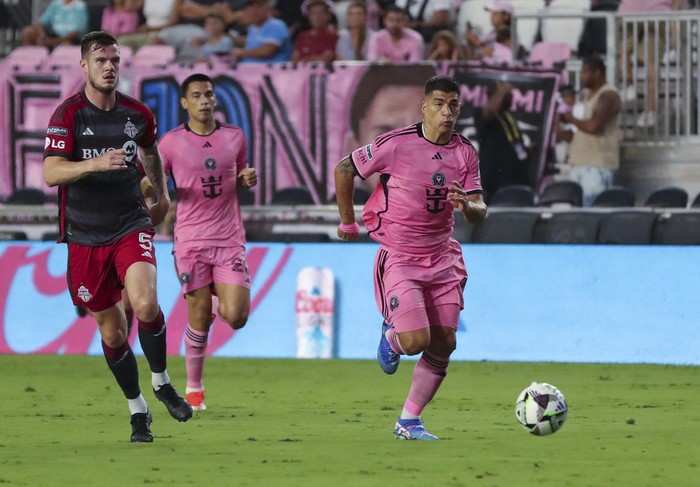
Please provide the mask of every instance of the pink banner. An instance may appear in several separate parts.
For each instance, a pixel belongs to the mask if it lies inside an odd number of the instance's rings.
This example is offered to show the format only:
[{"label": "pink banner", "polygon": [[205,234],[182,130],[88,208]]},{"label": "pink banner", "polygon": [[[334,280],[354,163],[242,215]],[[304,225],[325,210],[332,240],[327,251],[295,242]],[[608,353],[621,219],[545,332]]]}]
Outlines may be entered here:
[{"label": "pink banner", "polygon": [[[276,190],[300,186],[308,189],[315,203],[327,203],[333,200],[333,170],[338,161],[356,147],[370,142],[379,133],[418,121],[422,118],[420,107],[424,82],[433,74],[455,74],[463,85],[463,101],[465,115],[485,101],[485,85],[494,79],[494,71],[463,63],[380,65],[335,63],[331,65],[245,65],[232,68],[225,64],[158,67],[133,69],[128,66],[123,67],[120,89],[147,103],[156,114],[161,134],[186,120],[179,103],[179,84],[193,72],[203,72],[214,78],[218,102],[218,117],[243,128],[249,140],[250,159],[261,175],[261,183],[256,190],[256,204],[270,203]],[[52,112],[61,101],[82,87],[84,74],[77,69],[27,71],[0,69],[0,149],[2,153],[0,164],[0,196],[8,196],[15,187],[38,187],[53,192],[43,184],[42,157],[45,127]],[[522,104],[514,107],[517,113],[527,118],[531,128],[530,138],[543,147],[553,107],[552,101],[557,87],[557,73],[540,71],[533,70],[505,69],[498,72],[499,79],[511,79],[516,89],[516,100],[530,98],[532,89],[536,89],[541,102],[535,105]],[[470,118],[462,117],[457,128],[468,136],[473,134]],[[540,168],[545,158],[542,154],[536,163]]]}]

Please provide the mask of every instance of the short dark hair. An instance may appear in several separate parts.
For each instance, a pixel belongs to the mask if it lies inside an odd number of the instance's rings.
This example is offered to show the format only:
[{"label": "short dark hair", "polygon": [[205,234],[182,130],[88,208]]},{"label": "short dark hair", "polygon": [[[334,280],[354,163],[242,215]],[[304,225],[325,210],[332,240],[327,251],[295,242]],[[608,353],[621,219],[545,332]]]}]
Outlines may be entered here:
[{"label": "short dark hair", "polygon": [[191,83],[198,82],[207,82],[214,86],[212,79],[208,75],[201,73],[196,73],[189,76],[182,82],[180,90],[181,97],[186,98],[188,88]]},{"label": "short dark hair", "polygon": [[378,64],[367,67],[356,87],[352,98],[350,112],[350,125],[354,136],[359,137],[359,122],[365,115],[378,92],[387,86],[421,86],[422,80],[435,74],[435,66],[428,64],[398,65],[385,64]]},{"label": "short dark hair", "polygon": [[118,45],[117,39],[110,33],[106,31],[93,31],[84,35],[81,41],[80,47],[81,47],[81,59],[87,59],[90,52],[96,49],[113,45]]},{"label": "short dark hair", "polygon": [[393,12],[400,13],[404,15],[407,15],[407,11],[404,9],[394,4],[390,5],[389,5],[384,9],[384,13],[383,17],[386,17],[389,13]]},{"label": "short dark hair", "polygon": [[226,24],[226,19],[224,15],[218,11],[209,11],[205,17],[205,19],[208,18],[214,18],[220,20],[225,24]]},{"label": "short dark hair", "polygon": [[605,77],[606,71],[606,66],[604,62],[600,57],[593,55],[587,55],[582,60],[582,64],[587,66],[591,69],[600,71]]},{"label": "short dark hair", "polygon": [[424,92],[426,96],[436,90],[443,91],[447,93],[460,93],[460,89],[459,85],[455,79],[451,77],[445,76],[432,76],[426,83]]},{"label": "short dark hair", "polygon": [[568,84],[561,87],[560,87],[559,91],[562,96],[570,95],[571,94],[575,95],[576,94],[576,90],[574,86],[570,84]]}]

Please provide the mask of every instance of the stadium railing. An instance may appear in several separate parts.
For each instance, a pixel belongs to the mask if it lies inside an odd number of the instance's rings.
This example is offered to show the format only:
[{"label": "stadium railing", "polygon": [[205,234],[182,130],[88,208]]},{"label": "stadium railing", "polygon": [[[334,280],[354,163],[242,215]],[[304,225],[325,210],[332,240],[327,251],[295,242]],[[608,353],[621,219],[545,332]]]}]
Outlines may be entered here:
[{"label": "stadium railing", "polygon": [[[697,120],[700,113],[700,77],[698,73],[698,47],[700,43],[700,9],[648,14],[621,14],[614,12],[580,11],[562,12],[551,12],[546,9],[535,13],[515,14],[511,27],[511,38],[517,38],[518,22],[536,20],[541,24],[548,21],[591,20],[604,20],[607,32],[605,53],[600,53],[606,61],[608,82],[617,86],[622,93],[625,109],[623,120],[625,141],[634,141],[671,143],[680,137],[699,136],[700,127]],[[567,64],[569,82],[578,88],[580,84],[580,57],[574,56]],[[655,120],[647,120],[643,118],[649,107],[655,107]],[[559,41],[555,30],[548,39],[543,31],[543,41]],[[632,70],[628,69],[624,54],[629,53],[632,60]]]}]

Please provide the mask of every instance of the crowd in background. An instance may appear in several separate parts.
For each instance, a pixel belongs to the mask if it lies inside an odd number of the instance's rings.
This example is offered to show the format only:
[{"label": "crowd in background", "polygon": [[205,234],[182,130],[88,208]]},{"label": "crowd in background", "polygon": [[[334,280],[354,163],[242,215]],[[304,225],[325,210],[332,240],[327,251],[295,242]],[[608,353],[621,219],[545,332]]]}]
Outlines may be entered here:
[{"label": "crowd in background", "polygon": [[[169,44],[176,48],[178,59],[185,61],[209,59],[212,55],[230,56],[244,62],[302,62],[343,60],[396,61],[480,59],[502,63],[518,59],[525,60],[529,54],[523,45],[513,50],[510,25],[520,3],[516,0],[495,0],[489,3],[475,0],[370,0],[366,1],[294,0],[112,0],[106,8],[99,10],[90,9],[84,0],[53,0],[40,15],[39,22],[22,30],[21,40],[24,45],[39,44],[51,47],[62,44],[74,44],[89,30],[99,27],[119,37],[120,43],[137,49],[145,44]],[[693,0],[581,0],[581,9],[634,12],[695,6]],[[471,19],[460,14],[478,3],[491,15]],[[543,8],[563,0],[528,0],[528,12],[536,2]]]},{"label": "crowd in background", "polygon": [[[362,61],[401,62],[477,60],[499,64],[517,61],[534,61],[534,43],[542,39],[541,29],[523,43],[511,37],[511,23],[519,8],[525,8],[524,0],[340,0],[113,0],[101,11],[90,10],[84,0],[53,0],[41,14],[38,23],[23,28],[21,38],[24,45],[43,45],[50,48],[63,44],[76,44],[87,31],[97,27],[117,35],[121,45],[137,50],[146,45],[168,45],[175,49],[176,61],[205,62],[215,57],[242,63]],[[552,157],[554,173],[563,168],[568,178],[567,164],[570,160],[570,144],[588,134],[594,141],[604,134],[611,140],[619,137],[612,133],[612,123],[618,124],[620,107],[602,121],[580,123],[590,119],[595,111],[595,102],[584,106],[604,83],[601,78],[594,90],[579,94],[569,85],[562,91],[559,114],[555,121]],[[496,131],[512,150],[504,157],[502,144],[493,149],[494,158],[502,164],[511,158],[515,166],[529,159],[529,149],[506,105],[512,86],[494,86],[489,91],[490,103],[477,120],[478,136]],[[579,0],[579,10],[616,11],[623,13],[659,12],[696,7],[696,0]],[[518,170],[494,169],[496,162],[482,160],[494,171],[482,170],[490,194],[505,184],[537,185],[522,167]],[[581,181],[588,202],[601,190],[612,184],[614,171],[619,164],[619,143],[605,150],[618,153],[605,169],[605,178],[598,177],[599,167],[592,168]],[[586,31],[586,23],[576,56],[603,55],[606,42],[595,42],[596,32]],[[643,127],[656,124],[655,97],[648,96],[646,110],[639,116],[638,125]],[[572,5],[565,0],[527,0],[527,10],[531,12],[536,3],[542,9],[558,3]],[[653,74],[650,70],[646,87],[653,94]],[[613,95],[624,100],[629,96],[624,90]],[[482,16],[464,15],[477,8]],[[487,159],[488,144],[484,144],[482,159]],[[595,68],[605,74],[604,64]],[[591,183],[591,171],[595,171],[595,181]],[[630,54],[627,63],[636,62]],[[559,61],[566,61],[567,52]]]}]

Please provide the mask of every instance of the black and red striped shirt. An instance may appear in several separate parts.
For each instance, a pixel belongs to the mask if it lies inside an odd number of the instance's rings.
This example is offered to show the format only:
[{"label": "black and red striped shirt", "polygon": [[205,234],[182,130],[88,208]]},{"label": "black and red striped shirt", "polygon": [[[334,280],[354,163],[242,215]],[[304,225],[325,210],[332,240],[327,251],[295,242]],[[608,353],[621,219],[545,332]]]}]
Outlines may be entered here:
[{"label": "black and red striped shirt", "polygon": [[93,106],[82,91],[64,101],[52,115],[46,133],[44,157],[59,156],[71,161],[81,161],[97,157],[113,149],[124,149],[127,154],[127,170],[92,173],[73,183],[59,186],[60,241],[96,246],[111,244],[134,230],[153,228],[142,198],[139,183],[141,178],[137,167],[138,147],[150,147],[157,141],[157,129],[155,119],[150,109],[140,101],[118,92],[114,108],[106,111]]}]

